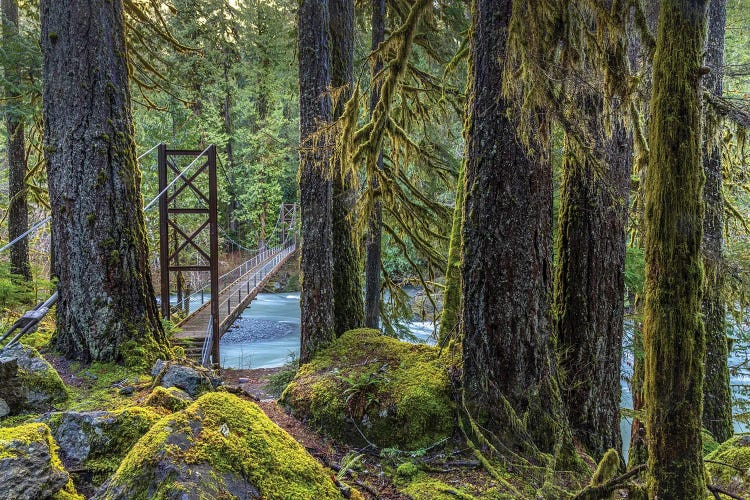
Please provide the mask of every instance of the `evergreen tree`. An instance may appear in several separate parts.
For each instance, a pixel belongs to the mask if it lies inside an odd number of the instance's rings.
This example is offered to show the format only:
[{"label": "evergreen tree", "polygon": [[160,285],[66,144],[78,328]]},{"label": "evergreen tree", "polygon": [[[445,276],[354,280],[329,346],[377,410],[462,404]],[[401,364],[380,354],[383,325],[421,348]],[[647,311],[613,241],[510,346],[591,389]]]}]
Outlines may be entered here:
[{"label": "evergreen tree", "polygon": [[[380,198],[376,196],[368,221],[365,243],[366,258],[365,263],[365,323],[367,327],[376,329],[380,327],[380,315],[382,251],[381,247],[383,214]],[[372,0],[371,5],[372,14],[371,21],[371,50],[376,51],[385,38],[386,4],[385,0]],[[371,74],[372,88],[370,98],[370,112],[373,113],[380,98],[380,80],[376,77],[383,68],[382,57],[378,54],[372,67]],[[377,176],[370,176],[367,180],[370,190],[377,193],[379,186]],[[383,151],[377,151],[376,169],[383,170]]]},{"label": "evergreen tree", "polygon": [[324,128],[331,120],[331,103],[328,91],[330,86],[328,31],[328,0],[301,0],[299,4],[298,25],[300,136],[300,186],[302,247],[301,254],[302,287],[301,298],[301,343],[300,362],[304,363],[310,360],[314,353],[335,338],[333,300],[332,186],[328,173],[330,152]]},{"label": "evergreen tree", "polygon": [[[364,314],[358,247],[354,227],[354,207],[356,200],[356,179],[350,169],[334,166],[333,173],[332,215],[333,223],[333,276],[334,328],[337,335],[354,328],[363,326]],[[330,0],[331,85],[336,91],[335,105],[333,107],[333,120],[338,119],[343,112],[345,104],[352,95],[354,46],[354,0]]]},{"label": "evergreen tree", "polygon": [[507,31],[513,5],[512,0],[474,0],[472,8],[472,19],[469,82],[466,128],[465,194],[462,259],[463,319],[463,396],[467,409],[474,419],[511,450],[536,448],[544,452],[552,452],[558,437],[560,403],[551,344],[550,298],[552,291],[552,184],[551,167],[544,150],[528,151],[518,136],[517,122],[512,119],[511,102],[502,98],[503,62],[506,57]]},{"label": "evergreen tree", "polygon": [[[24,116],[20,109],[21,94],[18,88],[21,80],[20,66],[8,62],[4,68],[6,85],[4,90],[5,106],[5,118],[7,134],[7,152],[9,175],[9,209],[8,218],[9,240],[14,239],[28,230],[28,211],[26,182],[27,168],[25,145],[25,131]],[[1,0],[0,5],[2,16],[2,43],[7,48],[19,47],[19,16],[17,0]],[[10,250],[10,272],[19,275],[27,280],[31,280],[31,268],[29,258],[28,239],[26,238],[17,242]]]},{"label": "evergreen tree", "polygon": [[654,498],[702,498],[705,494],[705,479],[702,458],[701,428],[705,343],[701,309],[703,270],[701,251],[704,205],[702,195],[704,176],[701,152],[701,75],[708,0],[662,0],[660,10],[653,70],[649,140],[650,152],[645,181],[645,233],[646,295],[644,317],[645,376],[644,383],[649,475],[649,497]]},{"label": "evergreen tree", "polygon": [[45,0],[40,3],[42,31],[45,137],[50,197],[53,215],[53,247],[55,254],[55,273],[59,278],[56,333],[53,342],[67,357],[87,362],[95,360],[122,360],[133,363],[143,363],[168,353],[167,341],[160,322],[152,288],[140,193],[140,173],[137,165],[130,105],[122,0],[74,0],[63,2]]},{"label": "evergreen tree", "polygon": [[[706,180],[704,188],[705,215],[703,230],[703,249],[705,276],[705,285],[702,308],[706,334],[705,374],[704,387],[703,426],[721,443],[733,435],[732,416],[732,401],[728,365],[729,352],[726,331],[726,308],[722,292],[725,272],[724,257],[724,206],[721,153],[719,145],[707,138],[704,139],[703,164]],[[706,43],[705,65],[711,70],[703,79],[704,87],[716,96],[721,96],[724,60],[724,35],[726,20],[726,0],[710,0],[708,36]]]},{"label": "evergreen tree", "polygon": [[[576,100],[581,112],[588,117],[587,128],[592,137],[595,151],[591,152],[572,134],[566,132],[559,216],[555,296],[556,328],[562,369],[565,374],[563,396],[573,434],[598,461],[611,448],[622,449],[620,429],[620,372],[624,315],[624,300],[625,229],[631,168],[632,139],[619,122],[612,125],[611,136],[606,133],[606,117],[618,112],[614,109],[606,109],[602,93],[588,87],[578,90]],[[590,76],[597,73],[591,68]]]}]

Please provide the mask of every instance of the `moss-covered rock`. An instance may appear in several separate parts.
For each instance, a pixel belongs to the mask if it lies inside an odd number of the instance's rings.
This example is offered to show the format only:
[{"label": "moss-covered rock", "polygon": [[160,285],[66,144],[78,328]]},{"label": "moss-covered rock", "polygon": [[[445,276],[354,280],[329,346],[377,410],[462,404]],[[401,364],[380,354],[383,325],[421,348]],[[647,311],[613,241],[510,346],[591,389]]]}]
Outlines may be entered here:
[{"label": "moss-covered rock", "polygon": [[67,388],[56,371],[35,349],[18,344],[4,349],[0,353],[0,397],[6,404],[11,415],[26,411],[48,411],[56,404],[64,402],[68,398]]},{"label": "moss-covered rock", "polygon": [[184,391],[176,387],[165,388],[157,385],[151,392],[144,401],[143,405],[158,408],[164,408],[172,412],[183,410],[194,401],[192,397]]},{"label": "moss-covered rock", "polygon": [[0,428],[0,491],[2,498],[57,499],[83,499],[76,492],[69,475],[62,465],[57,453],[57,447],[47,425],[40,423],[33,423],[9,428]]},{"label": "moss-covered rock", "polygon": [[451,386],[448,376],[449,362],[445,353],[442,357],[436,347],[407,343],[383,336],[377,330],[359,329],[346,332],[328,348],[320,352],[310,363],[303,365],[282,396],[281,403],[288,411],[334,438],[357,444],[364,444],[365,439],[380,447],[413,450],[429,446],[451,435],[455,427],[454,405],[451,396]]},{"label": "moss-covered rock", "polygon": [[214,378],[209,370],[186,361],[179,363],[172,361],[157,360],[152,369],[152,375],[154,378],[154,386],[161,386],[166,388],[175,387],[185,391],[192,397],[197,397],[205,392],[211,391],[221,383],[220,379]]},{"label": "moss-covered rock", "polygon": [[341,494],[331,478],[330,473],[316,461],[290,436],[270,420],[258,406],[228,393],[216,392],[206,394],[184,410],[163,418],[133,447],[114,474],[94,496],[98,499],[155,499],[184,498],[312,498],[317,499],[340,498]]},{"label": "moss-covered rock", "polygon": [[49,413],[42,416],[40,420],[48,424],[56,441],[60,448],[62,458],[69,467],[77,469],[85,469],[93,473],[91,482],[98,487],[109,474],[114,472],[130,448],[162,417],[151,409],[138,407],[131,407],[115,411],[100,411],[78,412],[72,411]]},{"label": "moss-covered rock", "polygon": [[705,468],[713,483],[744,498],[750,497],[750,435],[737,435],[724,442],[714,451],[706,456]]}]

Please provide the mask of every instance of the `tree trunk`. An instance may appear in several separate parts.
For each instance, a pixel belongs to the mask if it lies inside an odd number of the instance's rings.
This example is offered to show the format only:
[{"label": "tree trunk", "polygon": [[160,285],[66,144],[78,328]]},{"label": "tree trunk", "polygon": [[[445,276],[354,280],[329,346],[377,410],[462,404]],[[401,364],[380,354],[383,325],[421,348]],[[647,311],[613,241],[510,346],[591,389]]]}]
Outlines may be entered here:
[{"label": "tree trunk", "polygon": [[521,447],[529,440],[517,432],[523,421],[533,423],[527,427],[531,440],[542,451],[551,452],[555,444],[559,404],[550,341],[550,317],[552,234],[552,170],[543,150],[531,156],[518,138],[516,123],[509,118],[509,103],[502,98],[502,77],[512,0],[475,0],[473,5],[466,131],[465,193],[462,284],[464,301],[463,385],[464,399],[469,413],[486,429],[507,445]]},{"label": "tree trunk", "polygon": [[575,138],[566,135],[559,222],[557,278],[555,291],[556,323],[562,371],[565,375],[563,396],[573,434],[596,460],[600,460],[609,448],[622,449],[620,426],[620,373],[624,312],[625,228],[627,213],[633,140],[622,125],[615,123],[611,137],[605,137],[603,118],[605,114],[602,97],[583,90],[579,100],[581,109],[589,118],[588,127],[596,140],[596,151],[602,154],[602,162],[593,160]]},{"label": "tree trunk", "polygon": [[143,364],[168,353],[167,340],[161,325],[151,283],[140,188],[140,172],[137,164],[132,122],[122,7],[122,0],[69,0],[65,2],[43,0],[40,5],[42,34],[45,135],[49,189],[53,218],[53,241],[59,296],[55,345],[68,357],[86,362],[122,360],[130,364]]},{"label": "tree trunk", "polygon": [[461,311],[461,264],[462,244],[461,229],[463,225],[463,216],[465,172],[463,163],[457,180],[454,210],[445,281],[443,308],[441,315],[439,333],[439,343],[443,344],[450,339],[458,339],[459,318]]},{"label": "tree trunk", "polygon": [[[704,139],[703,166],[706,178],[704,189],[705,215],[703,229],[703,251],[706,282],[702,305],[706,336],[705,375],[703,391],[704,401],[702,423],[718,442],[723,442],[733,435],[732,416],[732,399],[728,366],[728,345],[726,333],[726,309],[722,294],[724,279],[724,243],[723,239],[724,211],[721,154],[718,144],[712,145]],[[726,0],[710,0],[708,36],[706,46],[705,65],[712,71],[704,77],[704,87],[717,96],[722,96],[724,37],[726,18]]]},{"label": "tree trunk", "polygon": [[662,0],[654,59],[649,138],[650,153],[645,182],[645,226],[646,294],[644,321],[646,424],[649,453],[650,498],[702,498],[706,492],[702,458],[701,427],[705,342],[701,311],[703,268],[701,250],[704,204],[702,200],[704,177],[701,149],[701,91],[700,84],[708,0]]},{"label": "tree trunk", "polygon": [[301,345],[300,362],[304,363],[310,360],[314,353],[334,339],[333,290],[332,188],[328,173],[328,164],[330,153],[327,140],[322,135],[314,135],[331,121],[331,105],[328,90],[330,83],[328,37],[328,0],[300,0],[298,18],[299,87],[300,95],[300,164],[301,234],[302,238],[301,261],[302,282],[301,305]]},{"label": "tree trunk", "polygon": [[[332,185],[333,189],[332,209],[333,229],[333,268],[334,320],[336,336],[348,330],[362,326],[364,321],[364,308],[361,283],[359,254],[353,226],[354,207],[356,200],[356,179],[347,166],[335,165],[333,171]],[[354,0],[330,0],[331,83],[331,87],[342,89],[333,108],[333,120],[341,116],[346,102],[351,95],[353,72],[354,40]]]},{"label": "tree trunk", "polygon": [[[365,248],[366,253],[365,270],[365,323],[367,327],[379,329],[380,323],[381,267],[382,213],[382,208],[378,192],[379,188],[377,178],[368,179],[369,189],[376,193],[375,202],[368,221]],[[385,40],[386,0],[372,0],[372,28],[371,49],[374,50]],[[380,98],[380,84],[373,81],[370,99],[370,111],[372,112]],[[373,66],[371,74],[373,78],[382,68],[382,58],[378,57],[376,62]],[[383,164],[382,152],[380,152],[377,163],[377,168],[382,170]]]},{"label": "tree trunk", "polygon": [[[28,213],[26,179],[27,168],[25,150],[24,118],[19,108],[21,97],[17,88],[21,79],[20,70],[16,67],[6,67],[4,70],[7,83],[5,91],[6,107],[5,113],[7,136],[7,146],[9,177],[9,210],[8,217],[9,239],[13,240],[28,230]],[[2,42],[7,48],[15,45],[13,39],[18,36],[19,15],[16,0],[0,0],[0,7],[2,14]],[[10,272],[28,280],[32,278],[28,247],[28,238],[24,238],[10,248]]]}]

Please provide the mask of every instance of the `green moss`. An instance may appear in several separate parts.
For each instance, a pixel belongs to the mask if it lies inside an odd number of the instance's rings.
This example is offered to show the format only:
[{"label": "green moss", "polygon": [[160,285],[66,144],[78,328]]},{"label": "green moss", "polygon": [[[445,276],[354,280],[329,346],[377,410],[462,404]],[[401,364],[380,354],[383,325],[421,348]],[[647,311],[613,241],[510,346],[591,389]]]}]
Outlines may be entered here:
[{"label": "green moss", "polygon": [[164,408],[172,412],[183,410],[191,404],[192,399],[183,391],[175,387],[166,388],[159,386],[155,386],[144,402],[145,406],[159,407]]},{"label": "green moss", "polygon": [[708,430],[704,429],[702,431],[702,443],[703,455],[704,457],[716,450],[719,446],[719,444]]},{"label": "green moss", "polygon": [[[242,478],[259,490],[261,498],[341,498],[340,494],[330,478],[330,474],[284,431],[265,416],[258,406],[227,393],[217,392],[204,395],[186,409],[162,419],[136,444],[112,477],[110,488],[126,488],[129,498],[137,499],[170,497],[181,488],[222,488],[226,478]],[[164,461],[172,464],[175,474],[163,481],[156,478],[156,471]],[[185,484],[177,474],[185,464],[187,472],[209,470],[199,476],[191,476],[190,484]],[[110,493],[104,492],[102,498],[108,498]]]},{"label": "green moss", "polygon": [[711,478],[712,483],[736,493],[743,497],[750,496],[750,477],[747,472],[750,468],[750,435],[745,434],[735,436],[724,442],[715,450],[705,457],[706,461],[705,466],[706,472]]},{"label": "green moss", "polygon": [[109,363],[95,362],[88,366],[82,366],[75,364],[71,365],[73,373],[76,377],[88,382],[84,387],[70,387],[70,397],[65,409],[81,411],[96,410],[117,410],[133,405],[133,398],[120,394],[119,389],[120,384],[145,385],[150,381],[150,375],[139,369],[129,368],[116,363]]},{"label": "green moss", "polygon": [[[50,466],[53,470],[66,472],[62,463],[58,455],[58,447],[53,438],[50,429],[46,424],[40,423],[29,423],[17,427],[7,428],[0,428],[0,460],[8,458],[24,458],[23,451],[25,446],[35,442],[42,441],[46,442],[50,452]],[[72,480],[68,480],[67,484],[51,498],[62,500],[83,500],[84,497],[78,495],[72,482]]]},{"label": "green moss", "polygon": [[[398,467],[397,473],[400,479],[397,478],[396,483],[400,491],[414,500],[442,500],[455,499],[470,500],[476,497],[469,493],[463,488],[456,488],[436,479],[432,478],[426,474],[419,471],[414,464],[406,463]],[[405,465],[406,467],[407,476],[401,473]]]},{"label": "green moss", "polygon": [[451,386],[447,375],[449,363],[435,347],[407,343],[383,336],[377,330],[359,329],[347,332],[300,369],[296,377],[283,393],[281,402],[294,413],[334,438],[361,444],[364,438],[380,447],[413,450],[429,446],[451,435],[455,427],[454,406],[451,396]]}]

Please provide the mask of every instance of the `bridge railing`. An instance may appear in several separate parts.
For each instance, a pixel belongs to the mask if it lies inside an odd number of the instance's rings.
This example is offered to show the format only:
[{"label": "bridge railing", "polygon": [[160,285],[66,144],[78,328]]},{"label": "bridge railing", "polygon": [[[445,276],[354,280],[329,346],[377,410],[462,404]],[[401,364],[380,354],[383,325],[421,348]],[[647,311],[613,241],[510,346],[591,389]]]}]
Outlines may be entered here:
[{"label": "bridge railing", "polygon": [[[267,248],[259,252],[251,258],[242,263],[230,271],[219,277],[219,291],[224,290],[227,286],[235,281],[255,267],[266,260],[272,255],[280,250],[280,246],[279,247]],[[205,282],[197,290],[184,297],[175,305],[186,311],[189,316],[190,312],[190,305],[193,299],[200,296],[201,306],[206,302],[205,296],[210,290],[210,282]]]},{"label": "bridge railing", "polygon": [[[293,242],[285,248],[277,247],[273,247],[268,255],[276,254],[271,259],[266,265],[257,270],[250,276],[248,276],[244,284],[246,289],[246,296],[262,282],[264,278],[275,271],[285,258],[296,250],[296,243]],[[212,362],[217,364],[220,360],[210,360],[211,348],[213,341],[213,326],[214,318],[211,314],[201,352],[201,362],[202,366],[209,367]],[[227,315],[231,314],[231,294],[227,298]],[[242,303],[242,285],[238,289],[238,304]],[[254,267],[252,264],[244,274]],[[267,270],[269,263],[271,266],[270,270]],[[253,283],[252,289],[250,285],[251,279]],[[265,259],[260,260],[262,263]]]}]

